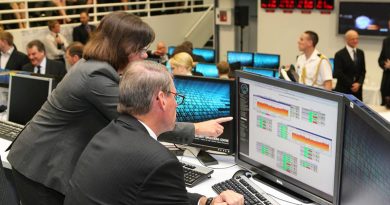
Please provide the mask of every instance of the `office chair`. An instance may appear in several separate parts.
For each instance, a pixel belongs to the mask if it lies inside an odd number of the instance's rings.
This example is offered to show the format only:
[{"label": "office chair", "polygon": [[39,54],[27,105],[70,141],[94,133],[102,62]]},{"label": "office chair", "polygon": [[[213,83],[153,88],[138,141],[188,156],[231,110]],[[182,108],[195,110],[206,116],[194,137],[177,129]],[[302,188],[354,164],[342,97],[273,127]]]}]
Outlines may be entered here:
[{"label": "office chair", "polygon": [[1,155],[0,158],[0,199],[0,204],[14,205],[18,205],[19,204],[13,191],[6,177],[4,168],[1,159]]}]

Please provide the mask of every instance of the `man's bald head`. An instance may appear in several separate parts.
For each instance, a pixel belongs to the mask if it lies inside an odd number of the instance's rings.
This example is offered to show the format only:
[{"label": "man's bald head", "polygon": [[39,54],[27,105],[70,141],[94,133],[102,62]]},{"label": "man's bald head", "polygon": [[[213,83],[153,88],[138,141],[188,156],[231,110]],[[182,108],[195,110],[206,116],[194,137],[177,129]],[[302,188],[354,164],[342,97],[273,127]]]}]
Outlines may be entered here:
[{"label": "man's bald head", "polygon": [[347,45],[353,48],[356,48],[359,42],[359,34],[354,30],[348,30],[345,34],[345,40]]}]

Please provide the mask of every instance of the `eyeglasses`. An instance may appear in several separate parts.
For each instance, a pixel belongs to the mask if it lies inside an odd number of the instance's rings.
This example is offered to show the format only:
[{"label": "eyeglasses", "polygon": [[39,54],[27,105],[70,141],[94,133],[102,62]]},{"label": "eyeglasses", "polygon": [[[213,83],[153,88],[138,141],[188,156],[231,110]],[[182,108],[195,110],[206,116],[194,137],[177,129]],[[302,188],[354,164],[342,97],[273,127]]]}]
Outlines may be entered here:
[{"label": "eyeglasses", "polygon": [[177,105],[180,105],[184,103],[185,96],[181,94],[169,91],[167,92],[170,93],[176,96],[175,97],[175,98]]}]

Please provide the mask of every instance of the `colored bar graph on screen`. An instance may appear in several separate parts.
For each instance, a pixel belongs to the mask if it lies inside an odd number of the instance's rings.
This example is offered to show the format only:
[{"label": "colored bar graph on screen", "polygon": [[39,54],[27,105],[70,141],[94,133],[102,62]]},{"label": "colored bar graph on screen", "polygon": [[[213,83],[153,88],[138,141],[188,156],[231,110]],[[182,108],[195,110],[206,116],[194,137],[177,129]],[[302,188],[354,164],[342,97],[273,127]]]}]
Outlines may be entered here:
[{"label": "colored bar graph on screen", "polygon": [[287,109],[281,108],[274,106],[271,105],[266,103],[258,102],[257,103],[257,107],[261,108],[259,109],[266,111],[264,112],[269,112],[284,116],[286,116],[286,118],[289,114],[289,110]]},{"label": "colored bar graph on screen", "polygon": [[278,123],[278,137],[282,138],[287,140],[288,138],[288,126],[284,124],[280,123]]},{"label": "colored bar graph on screen", "polygon": [[327,143],[319,141],[315,139],[312,139],[301,134],[292,132],[292,139],[305,144],[309,145],[313,147],[318,148],[327,152],[330,150],[330,145]]},{"label": "colored bar graph on screen", "polygon": [[302,108],[302,119],[310,123],[320,125],[325,126],[325,114],[320,112],[319,112],[304,108]]},{"label": "colored bar graph on screen", "polygon": [[274,159],[274,148],[271,147],[265,144],[258,142],[256,144],[256,149],[258,153],[262,153],[261,154],[271,158]]},{"label": "colored bar graph on screen", "polygon": [[263,116],[257,116],[257,127],[261,128],[268,131],[272,132],[272,120],[267,118]]},{"label": "colored bar graph on screen", "polygon": [[295,157],[292,155],[278,150],[277,153],[277,167],[291,174],[296,175],[297,175],[297,157]]}]

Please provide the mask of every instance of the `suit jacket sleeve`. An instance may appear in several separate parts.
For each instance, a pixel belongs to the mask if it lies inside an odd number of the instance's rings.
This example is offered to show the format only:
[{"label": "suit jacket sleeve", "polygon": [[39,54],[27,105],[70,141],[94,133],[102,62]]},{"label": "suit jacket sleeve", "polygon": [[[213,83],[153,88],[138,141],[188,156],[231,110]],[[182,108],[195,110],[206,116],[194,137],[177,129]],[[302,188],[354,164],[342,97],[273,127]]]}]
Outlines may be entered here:
[{"label": "suit jacket sleeve", "polygon": [[360,52],[361,57],[360,55],[360,57],[361,61],[359,62],[361,65],[361,71],[360,71],[358,80],[359,84],[363,85],[365,78],[366,71],[365,56],[363,51],[361,49]]},{"label": "suit jacket sleeve", "polygon": [[191,144],[194,138],[195,134],[195,128],[193,123],[191,123],[177,122],[173,131],[166,132],[161,134],[158,138],[161,141],[180,144]]},{"label": "suit jacket sleeve", "polygon": [[388,52],[385,50],[389,49],[386,47],[390,45],[387,44],[389,44],[389,40],[390,38],[387,38],[383,40],[382,48],[378,61],[380,67],[384,70],[385,68],[384,66],[385,62],[388,58],[386,54]]},{"label": "suit jacket sleeve", "polygon": [[[183,177],[183,174],[181,164],[176,160],[169,160],[158,167],[151,173],[143,185],[142,190],[138,196],[140,201],[142,201],[142,204],[169,205],[173,204],[182,205],[186,205],[190,204],[196,205],[201,195],[193,194],[188,194],[185,188]],[[191,198],[192,204],[189,200],[190,196]]]},{"label": "suit jacket sleeve", "polygon": [[349,77],[344,74],[343,70],[345,67],[344,63],[343,62],[343,58],[342,53],[338,52],[335,54],[334,63],[334,75],[336,79],[337,77],[337,83],[342,83],[343,86],[349,88],[352,86],[353,81]]}]

